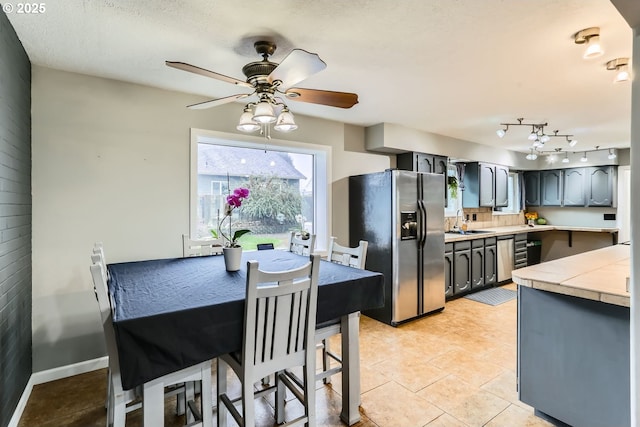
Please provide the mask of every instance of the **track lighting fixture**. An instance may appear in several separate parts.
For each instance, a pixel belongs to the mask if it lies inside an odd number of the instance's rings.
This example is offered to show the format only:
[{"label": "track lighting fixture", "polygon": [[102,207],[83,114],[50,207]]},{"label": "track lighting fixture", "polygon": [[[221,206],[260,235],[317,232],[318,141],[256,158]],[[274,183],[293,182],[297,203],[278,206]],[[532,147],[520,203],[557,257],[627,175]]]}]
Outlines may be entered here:
[{"label": "track lighting fixture", "polygon": [[529,160],[536,160],[538,156],[537,155],[534,151],[534,149],[532,148],[529,154],[526,155],[526,159]]},{"label": "track lighting fixture", "polygon": [[499,136],[497,137],[503,138],[508,130],[509,126],[510,125],[505,125],[505,129],[498,129],[496,132],[496,134]]},{"label": "track lighting fixture", "polygon": [[586,150],[583,154],[583,155],[580,159],[581,162],[587,162],[588,160]]},{"label": "track lighting fixture", "polygon": [[612,160],[616,158],[617,156],[613,149],[609,149],[609,153],[607,157],[610,160]]},{"label": "track lighting fixture", "polygon": [[[564,151],[565,155],[561,157],[561,162],[565,164],[570,163],[571,159],[569,157],[569,151],[565,151],[561,146],[552,150],[543,151],[541,148],[530,148],[530,152],[524,157],[528,160],[535,160],[541,156],[545,156],[547,163],[555,163]],[[574,155],[582,153],[581,157],[579,158],[580,162],[588,162],[588,153],[603,151],[608,151],[607,160],[613,160],[617,157],[615,148],[606,149],[602,149],[598,146],[595,146],[594,149],[581,152],[573,152]],[[592,161],[603,161],[603,155],[597,156]]]},{"label": "track lighting fixture", "polygon": [[629,58],[616,58],[606,63],[606,69],[611,71],[615,71],[616,74],[613,80],[614,83],[618,83],[628,81],[630,80],[629,63]]},{"label": "track lighting fixture", "polygon": [[568,135],[566,138],[568,143],[570,147],[574,147],[578,142],[578,141],[574,139],[570,139]]},{"label": "track lighting fixture", "polygon": [[578,31],[574,36],[574,40],[576,44],[586,44],[587,46],[583,55],[583,59],[590,59],[595,58],[601,56],[604,52],[600,44],[599,35],[600,37],[599,30],[600,31],[599,27],[591,27]]},{"label": "track lighting fixture", "polygon": [[570,161],[568,157],[568,152],[565,152],[565,156],[562,160],[562,163],[569,163]]}]

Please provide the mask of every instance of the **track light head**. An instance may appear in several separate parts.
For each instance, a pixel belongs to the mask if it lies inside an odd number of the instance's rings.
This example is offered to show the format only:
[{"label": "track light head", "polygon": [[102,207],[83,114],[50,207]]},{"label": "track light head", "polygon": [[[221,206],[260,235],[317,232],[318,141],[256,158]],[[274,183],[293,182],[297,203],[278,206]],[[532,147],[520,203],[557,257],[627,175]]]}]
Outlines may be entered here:
[{"label": "track light head", "polygon": [[583,55],[583,59],[590,59],[602,56],[604,52],[600,44],[599,35],[600,27],[591,27],[578,31],[574,36],[574,40],[576,44],[586,44],[587,47]]}]

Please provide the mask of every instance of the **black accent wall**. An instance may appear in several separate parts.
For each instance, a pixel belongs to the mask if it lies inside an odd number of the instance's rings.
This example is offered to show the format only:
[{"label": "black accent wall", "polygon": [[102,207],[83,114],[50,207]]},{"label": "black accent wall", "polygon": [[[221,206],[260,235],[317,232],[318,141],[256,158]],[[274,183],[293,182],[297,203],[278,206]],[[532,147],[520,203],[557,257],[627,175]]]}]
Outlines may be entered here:
[{"label": "black accent wall", "polygon": [[31,190],[31,64],[24,49],[6,15],[0,11],[0,426],[7,427],[32,373],[32,294],[31,223],[32,219]]}]

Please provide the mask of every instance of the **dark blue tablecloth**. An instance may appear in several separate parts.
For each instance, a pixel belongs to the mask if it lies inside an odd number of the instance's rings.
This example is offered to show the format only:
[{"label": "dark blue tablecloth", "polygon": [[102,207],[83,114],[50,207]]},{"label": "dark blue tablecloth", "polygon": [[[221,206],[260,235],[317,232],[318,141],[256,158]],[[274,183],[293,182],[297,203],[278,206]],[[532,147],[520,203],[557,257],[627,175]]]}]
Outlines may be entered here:
[{"label": "dark blue tablecloth", "polygon": [[[241,348],[246,280],[246,260],[258,260],[261,269],[269,271],[283,271],[303,265],[309,259],[285,251],[269,250],[243,253],[243,266],[239,272],[226,272],[222,256],[197,257],[143,261],[107,265],[110,274],[109,287],[114,303],[114,326],[118,348],[123,387],[129,389],[155,378]],[[381,307],[384,302],[383,276],[379,273],[356,269],[322,261],[320,265],[317,322],[321,323],[357,311]]]}]

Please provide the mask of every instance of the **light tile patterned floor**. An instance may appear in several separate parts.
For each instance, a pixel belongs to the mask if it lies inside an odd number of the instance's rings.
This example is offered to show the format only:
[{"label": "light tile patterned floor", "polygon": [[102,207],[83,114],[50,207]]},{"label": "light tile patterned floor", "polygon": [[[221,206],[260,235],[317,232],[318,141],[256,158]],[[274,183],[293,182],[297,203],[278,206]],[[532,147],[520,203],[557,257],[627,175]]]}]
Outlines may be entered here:
[{"label": "light tile patterned floor", "polygon": [[[360,427],[467,427],[478,426],[497,427],[552,426],[533,415],[533,409],[518,401],[516,389],[516,299],[495,307],[461,298],[447,303],[443,312],[393,328],[366,317],[361,316],[361,352],[362,398]],[[54,427],[64,426],[81,427],[104,426],[105,371],[101,370],[34,387],[19,427]],[[340,405],[340,377],[334,376],[332,385],[317,384],[317,426],[344,426],[339,419]],[[256,402],[259,426],[274,426],[272,397]],[[171,405],[167,405],[165,426],[181,426],[184,420],[173,415]],[[141,426],[140,413],[133,413],[127,417],[127,426]],[[287,407],[288,418],[294,417],[301,409],[293,400]],[[338,349],[338,339],[332,339],[333,348]],[[515,285],[511,284],[506,288],[515,289]]]}]

